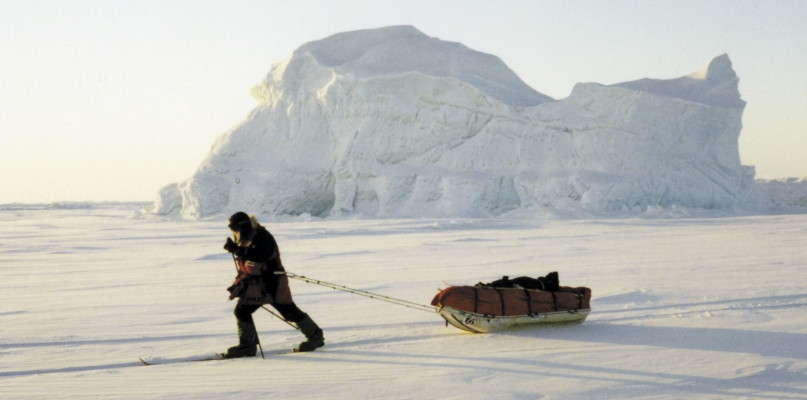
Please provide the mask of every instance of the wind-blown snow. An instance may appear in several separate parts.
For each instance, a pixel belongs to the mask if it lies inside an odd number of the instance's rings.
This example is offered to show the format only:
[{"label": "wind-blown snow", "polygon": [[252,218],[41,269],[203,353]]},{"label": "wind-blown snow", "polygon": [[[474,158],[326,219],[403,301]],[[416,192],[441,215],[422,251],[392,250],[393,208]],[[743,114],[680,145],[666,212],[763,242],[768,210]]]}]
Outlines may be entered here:
[{"label": "wind-blown snow", "polygon": [[301,46],[290,58],[276,65],[252,92],[261,103],[243,123],[219,137],[208,156],[189,180],[163,188],[152,210],[157,214],[178,214],[186,218],[197,218],[244,209],[271,215],[411,217],[460,217],[495,216],[515,211],[591,212],[644,211],[654,208],[716,209],[732,211],[765,203],[754,189],[754,168],[741,165],[738,144],[744,105],[737,88],[738,79],[726,54],[716,57],[703,70],[673,80],[646,79],[609,86],[593,83],[577,84],[569,97],[556,101],[529,88],[497,57],[471,50],[460,44],[429,37],[414,28],[403,26],[343,33]]},{"label": "wind-blown snow", "polygon": [[[225,350],[236,342],[236,328],[226,288],[235,275],[232,259],[221,248],[228,231],[225,217],[203,221],[173,221],[129,218],[136,206],[83,206],[69,207],[0,207],[0,397],[11,399],[244,399],[248,398],[307,399],[643,399],[692,398],[807,399],[807,257],[807,215],[671,219],[546,220],[504,217],[476,219],[337,219],[301,218],[264,222],[277,237],[286,269],[299,274],[426,305],[446,284],[472,284],[508,276],[537,276],[558,270],[562,283],[593,288],[592,312],[582,325],[521,330],[488,335],[467,333],[446,325],[437,315],[291,280],[294,301],[323,327],[327,345],[316,352],[236,360],[142,367],[137,357],[179,358]],[[298,344],[302,335],[260,309],[254,316],[263,348],[268,353]]]},{"label": "wind-blown snow", "polygon": [[743,108],[746,103],[740,99],[740,94],[738,88],[739,79],[734,72],[728,55],[724,54],[712,60],[706,68],[686,76],[670,80],[645,79],[613,85],[634,90],[648,92],[657,95],[701,103],[718,107]]}]

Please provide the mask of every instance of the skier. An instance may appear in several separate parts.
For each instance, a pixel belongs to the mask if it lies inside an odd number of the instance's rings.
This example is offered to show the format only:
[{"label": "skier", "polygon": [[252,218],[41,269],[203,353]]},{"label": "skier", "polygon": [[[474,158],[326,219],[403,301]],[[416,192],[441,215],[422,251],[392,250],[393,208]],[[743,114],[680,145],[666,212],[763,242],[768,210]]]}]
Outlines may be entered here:
[{"label": "skier", "polygon": [[323,332],[313,320],[296,306],[292,299],[291,293],[276,241],[269,231],[259,224],[255,217],[239,211],[230,217],[228,226],[233,233],[235,240],[228,237],[223,249],[234,255],[238,268],[238,274],[234,283],[228,289],[231,299],[239,297],[234,313],[237,321],[239,344],[228,349],[223,358],[235,358],[256,355],[258,338],[252,315],[262,305],[271,304],[285,320],[296,325],[306,338],[294,351],[309,352],[325,345]]}]

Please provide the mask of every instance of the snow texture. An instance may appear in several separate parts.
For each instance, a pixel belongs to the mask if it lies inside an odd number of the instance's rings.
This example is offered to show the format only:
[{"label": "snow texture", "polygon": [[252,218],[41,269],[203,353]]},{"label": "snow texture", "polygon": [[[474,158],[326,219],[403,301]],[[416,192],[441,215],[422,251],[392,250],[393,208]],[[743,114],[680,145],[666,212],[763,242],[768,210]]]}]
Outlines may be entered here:
[{"label": "snow texture", "polygon": [[402,217],[465,217],[496,216],[519,210],[603,213],[669,208],[736,210],[752,207],[770,207],[769,194],[754,186],[754,168],[741,165],[738,148],[744,102],[740,97],[737,77],[726,54],[717,57],[699,71],[673,80],[646,79],[609,86],[593,83],[577,84],[569,97],[557,101],[530,88],[497,57],[472,50],[462,45],[429,37],[411,26],[399,26],[342,33],[301,46],[290,58],[272,67],[266,78],[251,91],[260,103],[241,124],[220,136],[194,175],[185,181],[162,188],[152,212],[194,219],[242,210],[271,215]]},{"label": "snow texture", "polygon": [[324,328],[326,346],[312,353],[276,355],[302,341],[302,335],[261,309],[254,316],[266,358],[143,366],[137,358],[177,360],[223,351],[237,342],[235,320],[226,289],[235,275],[232,259],[221,249],[227,233],[226,217],[201,221],[179,221],[162,218],[133,219],[132,211],[144,205],[0,206],[0,388],[4,399],[384,399],[805,399],[807,392],[807,215],[778,215],[719,218],[544,220],[508,217],[470,219],[355,219],[296,217],[262,221],[277,238],[287,270],[303,275],[426,305],[440,288],[524,275],[535,277],[557,270],[562,284],[592,288],[592,312],[583,324],[509,331],[495,334],[471,334],[449,326],[437,315],[294,280],[290,282],[295,302]]}]

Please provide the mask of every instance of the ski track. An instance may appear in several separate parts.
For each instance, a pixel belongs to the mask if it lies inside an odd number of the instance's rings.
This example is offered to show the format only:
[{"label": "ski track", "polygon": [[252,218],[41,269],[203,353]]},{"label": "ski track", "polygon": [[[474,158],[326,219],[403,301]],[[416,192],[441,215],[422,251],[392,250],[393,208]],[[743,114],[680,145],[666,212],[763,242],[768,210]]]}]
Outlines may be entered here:
[{"label": "ski track", "polygon": [[[218,254],[227,232],[223,221],[214,220],[191,223],[127,218],[133,210],[122,207],[101,209],[0,211],[0,305],[0,387],[4,398],[216,399],[278,396],[282,398],[502,398],[509,399],[566,398],[708,398],[807,399],[806,271],[807,215],[662,220],[536,221],[510,220],[323,220],[267,222],[277,237],[288,269],[295,273],[424,304],[447,284],[472,284],[505,276],[538,275],[559,270],[562,284],[592,287],[592,313],[583,324],[522,330],[487,335],[466,333],[446,325],[439,316],[292,280],[294,300],[325,329],[326,347],[309,354],[271,354],[295,346],[303,337],[261,309],[255,316],[266,358],[143,366],[137,357],[185,358],[224,350],[235,342],[235,323],[225,289],[234,275],[231,260]],[[42,227],[41,239],[15,235],[20,226]]]}]

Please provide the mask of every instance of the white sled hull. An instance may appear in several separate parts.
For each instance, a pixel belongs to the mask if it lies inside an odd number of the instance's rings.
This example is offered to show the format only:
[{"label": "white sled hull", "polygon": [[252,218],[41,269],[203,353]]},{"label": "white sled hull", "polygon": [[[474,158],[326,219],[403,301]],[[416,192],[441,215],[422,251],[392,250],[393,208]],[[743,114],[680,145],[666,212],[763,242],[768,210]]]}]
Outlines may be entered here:
[{"label": "white sled hull", "polygon": [[542,325],[557,324],[578,324],[583,322],[590,312],[590,309],[585,309],[570,311],[560,311],[531,315],[509,316],[498,316],[484,315],[466,311],[458,310],[447,306],[437,307],[437,310],[446,321],[457,328],[471,332],[478,333],[488,333]]}]

